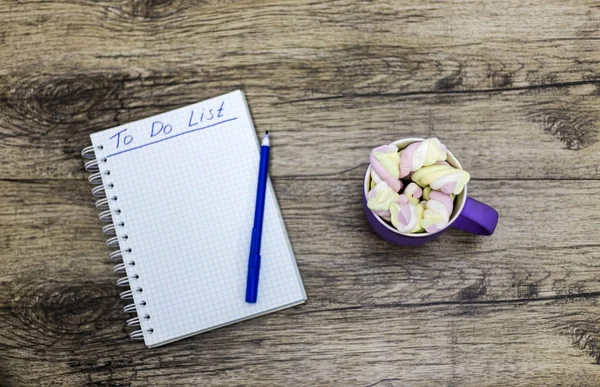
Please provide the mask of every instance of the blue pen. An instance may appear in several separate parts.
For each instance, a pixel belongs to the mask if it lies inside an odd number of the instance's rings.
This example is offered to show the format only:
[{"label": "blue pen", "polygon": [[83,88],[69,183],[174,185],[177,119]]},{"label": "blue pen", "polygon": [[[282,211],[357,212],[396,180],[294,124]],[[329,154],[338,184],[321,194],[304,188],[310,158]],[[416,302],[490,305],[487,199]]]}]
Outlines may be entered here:
[{"label": "blue pen", "polygon": [[269,155],[270,151],[270,145],[268,131],[266,131],[261,147],[256,202],[254,224],[252,231],[251,243],[249,257],[246,293],[245,300],[249,303],[256,303],[257,299],[259,278],[261,259],[260,253],[265,200],[267,184]]}]

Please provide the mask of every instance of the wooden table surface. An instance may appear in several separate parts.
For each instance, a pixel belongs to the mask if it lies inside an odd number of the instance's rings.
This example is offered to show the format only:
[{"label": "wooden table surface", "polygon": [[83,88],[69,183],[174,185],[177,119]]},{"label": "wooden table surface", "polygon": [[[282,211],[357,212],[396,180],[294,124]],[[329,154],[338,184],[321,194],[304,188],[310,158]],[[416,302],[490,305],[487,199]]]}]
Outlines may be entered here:
[{"label": "wooden table surface", "polygon": [[[600,143],[600,5],[590,0],[552,1],[350,1],[117,0],[23,1],[0,0],[0,360],[0,386],[89,385],[210,385],[471,386],[494,385],[600,385]],[[308,295],[307,304],[154,349],[129,340],[117,288],[80,154],[91,133],[238,89],[245,91],[257,130],[274,130],[271,175]],[[384,243],[369,229],[360,204],[361,184],[371,147],[410,136],[438,136],[471,172],[470,195],[497,208],[502,218],[493,237],[477,237],[454,230],[422,248],[401,248]]]}]

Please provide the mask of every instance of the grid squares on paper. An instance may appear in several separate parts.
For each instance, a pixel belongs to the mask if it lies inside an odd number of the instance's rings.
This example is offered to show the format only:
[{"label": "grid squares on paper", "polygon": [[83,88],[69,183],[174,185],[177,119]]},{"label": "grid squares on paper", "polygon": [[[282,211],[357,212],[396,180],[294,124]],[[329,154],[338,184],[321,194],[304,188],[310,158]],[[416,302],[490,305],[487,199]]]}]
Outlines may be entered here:
[{"label": "grid squares on paper", "polygon": [[[119,202],[110,204],[114,221],[125,220],[128,237],[126,245],[133,250],[126,258],[136,261],[136,266],[126,266],[129,278],[136,274],[140,277],[132,281],[133,287],[142,287],[142,293],[134,293],[134,302],[147,301],[144,311],[138,310],[139,315],[149,314],[150,320],[141,319],[142,330],[154,329],[151,334],[144,333],[146,345],[157,346],[193,334],[300,303],[307,299],[271,185],[267,189],[261,254],[262,263],[257,304],[249,304],[244,302],[248,256],[254,212],[259,156],[254,128],[242,93],[238,91],[220,97],[126,125],[129,132],[137,139],[147,137],[152,124],[157,120],[172,125],[174,133],[185,131],[189,126],[191,109],[202,110],[223,102],[223,120],[237,118],[212,127],[182,135],[110,157],[100,170],[110,170],[110,179]],[[125,125],[91,135],[94,145],[112,143],[110,137],[122,129]],[[103,154],[111,154],[111,149],[105,149]]]}]

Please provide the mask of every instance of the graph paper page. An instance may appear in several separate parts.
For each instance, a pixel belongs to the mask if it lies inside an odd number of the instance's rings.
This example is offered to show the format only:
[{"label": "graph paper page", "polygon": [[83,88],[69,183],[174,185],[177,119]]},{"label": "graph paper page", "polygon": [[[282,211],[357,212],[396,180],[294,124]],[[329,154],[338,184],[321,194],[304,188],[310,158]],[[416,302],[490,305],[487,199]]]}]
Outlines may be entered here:
[{"label": "graph paper page", "polygon": [[146,344],[152,347],[245,319],[301,303],[306,296],[280,212],[270,181],[267,187],[261,253],[262,259],[257,304],[245,303],[245,290],[249,249],[254,216],[259,158],[258,141],[242,91],[237,91],[216,98],[93,134],[92,139],[123,257]]}]

